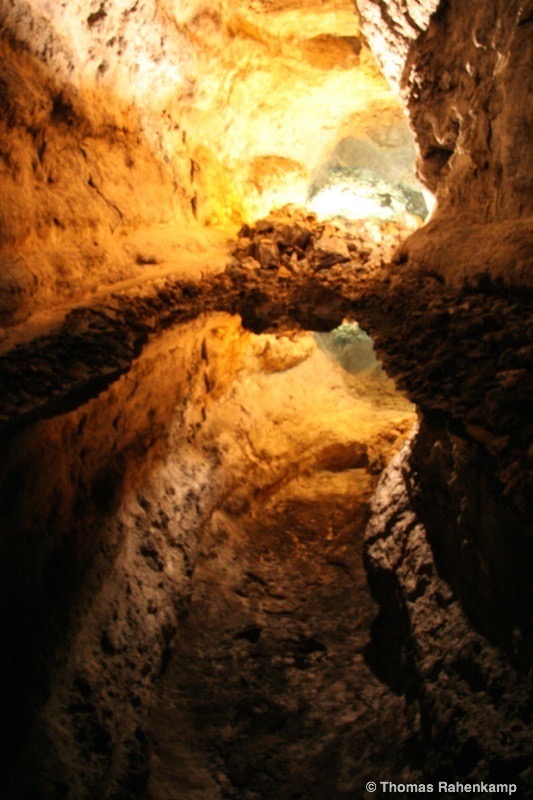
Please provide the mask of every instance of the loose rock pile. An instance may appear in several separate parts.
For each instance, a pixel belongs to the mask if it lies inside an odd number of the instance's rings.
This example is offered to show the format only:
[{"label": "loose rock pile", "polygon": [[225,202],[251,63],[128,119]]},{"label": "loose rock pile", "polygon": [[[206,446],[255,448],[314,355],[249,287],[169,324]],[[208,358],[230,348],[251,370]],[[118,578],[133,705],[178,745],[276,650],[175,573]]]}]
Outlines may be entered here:
[{"label": "loose rock pile", "polygon": [[241,228],[232,259],[227,268],[227,273],[234,277],[250,272],[260,274],[269,271],[286,280],[318,274],[322,282],[346,285],[359,283],[358,279],[368,279],[376,276],[391,259],[395,251],[406,234],[406,230],[398,224],[366,220],[349,221],[338,218],[327,222],[320,222],[315,214],[289,205],[252,225],[245,225]]}]

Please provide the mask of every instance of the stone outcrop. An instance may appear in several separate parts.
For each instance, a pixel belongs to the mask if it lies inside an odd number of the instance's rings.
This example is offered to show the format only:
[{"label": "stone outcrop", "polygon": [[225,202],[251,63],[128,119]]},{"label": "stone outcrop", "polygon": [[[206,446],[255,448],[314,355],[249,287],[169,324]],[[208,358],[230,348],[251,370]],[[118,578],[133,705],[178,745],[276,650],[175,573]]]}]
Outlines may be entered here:
[{"label": "stone outcrop", "polygon": [[[498,570],[491,573],[495,582],[505,581],[505,563],[508,552],[517,542],[498,543],[497,497],[482,476],[485,461],[479,447],[457,437],[453,437],[454,464],[444,462],[450,456],[441,451],[445,432],[422,428],[395,458],[382,477],[372,503],[372,518],[365,535],[365,556],[371,587],[381,606],[368,656],[375,669],[388,681],[407,693],[420,715],[420,729],[426,779],[468,782],[515,783],[518,796],[529,797],[533,784],[530,761],[531,735],[528,723],[530,705],[527,667],[530,658],[522,632],[515,628],[510,644],[510,659],[473,628],[464,610],[465,605],[482,627],[492,626],[489,634],[496,632],[502,607],[492,602],[490,580],[485,584],[477,577],[487,573],[487,565],[480,560],[489,549],[498,548]],[[469,527],[465,519],[475,504],[464,493],[477,494],[475,502],[486,505],[485,527],[493,525],[492,542],[482,541],[482,534]],[[467,596],[458,574],[466,577],[471,595]],[[449,501],[452,494],[457,495],[455,509]],[[459,583],[459,596],[451,589]]]},{"label": "stone outcrop", "polygon": [[439,0],[412,0],[404,5],[394,0],[385,3],[380,0],[357,0],[357,8],[361,17],[361,26],[386,77],[399,91],[402,87],[402,79],[405,64],[409,56],[411,47],[422,33],[427,30],[432,16],[439,8]]},{"label": "stone outcrop", "polygon": [[[525,677],[532,661],[527,562],[531,560],[530,515],[531,480],[527,410],[532,400],[530,336],[528,311],[531,281],[531,147],[523,141],[528,129],[530,72],[525,55],[532,11],[531,3],[384,3],[377,0],[357,0],[363,30],[387,77],[397,86],[403,98],[419,148],[418,171],[423,182],[435,194],[437,205],[429,223],[412,235],[396,253],[397,275],[392,274],[382,321],[369,323],[388,369],[416,399],[422,412],[420,429],[404,454],[388,469],[376,494],[373,517],[366,535],[366,555],[371,583],[383,609],[376,630],[376,668],[385,663],[395,631],[401,630],[387,680],[398,681],[419,702],[429,771],[518,781],[523,797],[531,794],[530,754]],[[392,320],[398,315],[404,320],[397,328]]]},{"label": "stone outcrop", "polygon": [[[299,328],[329,331],[347,317],[355,317],[373,335],[388,370],[425,414],[449,420],[453,430],[484,448],[496,484],[521,518],[527,511],[531,482],[528,448],[528,410],[531,400],[530,304],[528,300],[490,284],[483,291],[465,288],[458,294],[431,274],[423,276],[400,262],[392,272],[384,268],[402,232],[397,226],[373,224],[374,240],[369,237],[369,224],[324,224],[293,209],[287,210],[243,229],[226,273],[195,283],[167,281],[139,293],[116,295],[113,302],[70,312],[58,331],[9,351],[0,361],[0,373],[3,377],[2,420],[5,431],[30,420],[64,412],[97,394],[126,372],[151,337],[171,326],[212,310],[239,313],[246,328],[258,332]],[[490,557],[490,573],[497,569],[497,549]]]},{"label": "stone outcrop", "polygon": [[530,67],[527,56],[532,7],[531,2],[470,2],[412,2],[405,11],[404,4],[367,0],[357,3],[362,19],[362,28],[388,77],[400,88],[419,147],[418,169],[423,183],[436,195],[438,206],[431,224],[415,234],[407,246],[412,264],[428,264],[452,281],[473,280],[476,275],[488,274],[513,284],[531,283],[531,149],[527,140],[530,123]]},{"label": "stone outcrop", "polygon": [[73,309],[46,334],[11,348],[0,359],[0,378],[4,389],[0,403],[0,429],[6,430],[20,423],[65,412],[96,395],[128,370],[149,339],[164,330],[211,310],[221,310],[240,314],[248,328],[256,332],[295,327],[316,330],[327,330],[337,326],[349,309],[350,301],[383,267],[400,241],[403,229],[399,225],[378,223],[342,224],[323,224],[307,212],[288,208],[252,226],[243,226],[234,254],[224,273],[202,281],[167,279],[145,281],[142,287],[115,293],[107,300]]}]

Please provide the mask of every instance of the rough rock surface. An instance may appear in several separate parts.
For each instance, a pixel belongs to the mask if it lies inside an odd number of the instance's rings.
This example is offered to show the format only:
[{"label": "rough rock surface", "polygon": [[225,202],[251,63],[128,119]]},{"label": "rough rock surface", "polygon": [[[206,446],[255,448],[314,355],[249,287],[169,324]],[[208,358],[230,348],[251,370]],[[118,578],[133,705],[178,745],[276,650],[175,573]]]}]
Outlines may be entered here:
[{"label": "rough rock surface", "polygon": [[[261,503],[288,481],[313,469],[356,471],[361,516],[377,472],[411,426],[413,411],[383,374],[354,376],[350,389],[309,335],[291,341],[265,335],[254,338],[241,330],[237,319],[213,315],[186,324],[151,343],[129,372],[96,399],[63,416],[29,426],[11,440],[2,477],[3,518],[10,536],[4,538],[4,608],[10,612],[3,631],[13,646],[2,655],[9,674],[19,665],[6,690],[11,731],[10,747],[26,742],[8,794],[32,797],[121,797],[142,787],[146,771],[146,720],[155,681],[168,654],[168,645],[189,603],[199,546],[215,508],[237,516],[253,501]],[[27,560],[32,564],[21,584],[16,580]],[[21,486],[14,479],[19,473],[26,476]],[[31,498],[39,496],[39,505],[32,509]],[[38,662],[28,656],[38,651]]]},{"label": "rough rock surface", "polygon": [[428,27],[431,17],[438,10],[439,0],[411,0],[405,4],[393,0],[389,2],[378,0],[356,0],[356,4],[361,17],[361,26],[384,73],[388,80],[400,89],[404,67],[410,52],[410,47]]},{"label": "rough rock surface", "polygon": [[[449,289],[429,271],[422,275],[405,264],[401,250],[393,270],[384,269],[403,233],[397,226],[374,223],[327,224],[289,208],[278,215],[243,228],[234,256],[225,273],[200,282],[167,281],[134,294],[115,295],[112,303],[72,311],[58,331],[7,352],[0,362],[5,390],[1,412],[4,426],[28,417],[46,416],[94,394],[128,368],[150,334],[207,310],[220,310],[240,314],[246,327],[258,333],[277,328],[332,329],[348,314],[360,319],[375,337],[389,369],[424,410],[449,414],[476,440],[481,441],[497,464],[497,474],[510,497],[527,497],[527,408],[531,394],[530,300],[526,297],[489,282],[486,287]],[[345,249],[341,252],[324,252],[320,243],[334,238]],[[58,373],[53,366],[54,349],[62,368]],[[513,387],[512,406],[507,391]]]},{"label": "rough rock surface", "polygon": [[[213,404],[242,366],[244,334],[225,318],[192,319],[206,310],[238,313],[249,330],[327,329],[354,315],[375,338],[387,368],[422,410],[421,431],[381,484],[368,537],[367,562],[383,612],[373,640],[373,668],[421,712],[410,719],[427,755],[426,773],[522,781],[522,794],[531,795],[526,727],[531,720],[523,679],[532,662],[529,584],[531,476],[531,188],[529,31],[532,15],[531,1],[358,0],[364,31],[388,75],[399,86],[420,149],[419,172],[439,203],[429,224],[411,236],[388,268],[396,229],[323,227],[312,219],[266,220],[244,231],[226,273],[201,280],[202,260],[190,267],[190,252],[207,238],[196,229],[184,258],[195,280],[178,279],[178,254],[169,255],[189,223],[234,220],[245,213],[244,192],[253,211],[295,187],[300,194],[351,138],[377,141],[382,118],[393,135],[397,113],[347,15],[347,3],[282,4],[126,3],[63,4],[41,0],[0,0],[0,175],[3,203],[0,212],[1,316],[8,325],[55,303],[83,304],[78,310],[57,309],[54,328],[35,340],[33,324],[2,360],[1,558],[5,643],[1,652],[8,756],[19,776],[6,795],[52,800],[91,793],[95,800],[141,786],[146,745],[142,722],[171,637],[191,593],[191,565],[200,550],[200,530],[221,498],[214,489],[221,455],[211,443],[198,460],[189,438],[203,428]],[[284,694],[273,715],[251,715],[267,725],[294,719]],[[123,283],[111,297],[94,299],[100,284],[145,280],[144,288]],[[229,773],[234,788],[247,772],[236,758]],[[228,511],[244,514],[247,498],[236,495]],[[261,477],[261,454],[250,445],[256,476]],[[381,686],[380,709],[397,708]],[[318,244],[323,235],[338,242],[328,253]],[[342,461],[354,453],[337,447],[329,454]],[[269,352],[264,368],[275,373],[276,355]],[[286,643],[274,625],[268,641]],[[309,657],[293,646],[290,657]],[[179,320],[187,326],[163,334]],[[320,685],[321,665],[311,673]],[[305,108],[313,122],[301,124]]]},{"label": "rough rock surface", "polygon": [[[2,37],[0,77],[2,112],[0,116],[0,139],[2,154],[0,177],[3,196],[10,201],[3,203],[0,215],[0,322],[6,325],[25,317],[34,310],[79,298],[105,284],[144,275],[147,263],[169,257],[168,240],[177,248],[192,237],[181,228],[179,237],[171,222],[187,217],[189,181],[172,174],[135,127],[135,119],[119,122],[92,118],[77,96],[47,72],[44,66],[30,57],[28,53]],[[157,246],[143,245],[142,232],[148,228],[156,231]],[[143,192],[135,191],[140,184]]]},{"label": "rough rock surface", "polygon": [[[452,545],[457,520],[448,509],[446,529],[440,531],[440,541],[436,541],[435,530],[440,522],[434,518],[443,510],[436,501],[436,513],[426,507],[428,471],[435,471],[431,459],[421,457],[420,448],[428,434],[423,430],[415,438],[414,457],[411,444],[407,443],[384,473],[372,502],[371,520],[365,534],[365,557],[371,586],[381,605],[380,617],[376,622],[371,662],[378,673],[396,685],[402,685],[419,709],[425,773],[427,778],[464,782],[515,783],[518,797],[528,797],[533,789],[533,777],[530,758],[532,748],[530,688],[528,674],[528,655],[522,649],[524,641],[516,629],[512,660],[522,662],[519,669],[514,668],[501,651],[473,629],[457,596],[443,576],[453,579],[462,569],[456,563],[450,572],[450,560],[456,556]],[[461,488],[467,486],[465,477],[453,468],[442,474]],[[472,557],[472,539],[462,539],[464,557]],[[478,618],[485,615],[484,598],[478,597]],[[434,485],[433,496],[443,492],[443,486]]]},{"label": "rough rock surface", "polygon": [[[11,644],[2,651],[2,716],[5,722],[4,752],[10,760],[16,753],[14,785],[2,786],[8,797],[102,797],[143,749],[142,735],[136,732],[179,616],[186,607],[195,552],[205,520],[219,499],[211,473],[215,464],[209,453],[198,454],[187,441],[212,398],[205,393],[208,370],[212,396],[232,382],[244,344],[237,322],[214,314],[210,320],[194,321],[180,331],[151,343],[134,366],[103,395],[69,413],[29,426],[3,442],[0,501],[2,509],[2,638]],[[225,367],[215,372],[211,366],[219,353]]]},{"label": "rough rock surface", "polygon": [[[48,333],[10,349],[0,358],[0,377],[4,389],[0,402],[0,427],[6,428],[16,423],[65,411],[94,396],[127,370],[151,335],[210,310],[223,310],[241,314],[247,327],[258,333],[268,329],[298,326],[313,330],[327,330],[340,323],[349,306],[349,296],[362,288],[391,255],[402,235],[402,227],[377,223],[346,225],[319,224],[315,217],[289,208],[275,217],[263,220],[253,228],[245,226],[225,274],[201,281],[165,279],[145,283],[142,287],[115,293],[107,300],[75,308]],[[345,254],[320,250],[320,242],[334,238]],[[346,297],[330,290],[330,286],[344,286]],[[368,232],[383,241],[367,243]],[[332,236],[338,228],[342,238]]]},{"label": "rough rock surface", "polygon": [[431,225],[416,233],[408,243],[409,257],[413,264],[430,264],[449,280],[459,282],[484,272],[512,283],[531,283],[532,154],[528,136],[531,124],[529,42],[529,30],[533,9],[531,1],[495,2],[453,0],[437,3],[430,0],[405,4],[378,0],[357,0],[363,30],[388,77],[400,87],[420,152],[418,167],[422,181],[436,196],[438,205]]},{"label": "rough rock surface", "polygon": [[[479,629],[501,648],[497,682],[503,696],[512,698],[532,655],[525,553],[530,551],[527,523],[530,495],[527,451],[531,317],[528,298],[493,284],[456,292],[431,274],[422,275],[399,260],[392,268],[384,268],[401,233],[396,225],[323,223],[291,208],[243,229],[226,273],[194,283],[170,281],[114,296],[113,302],[71,312],[60,330],[7,352],[2,359],[5,458],[4,519],[11,534],[5,541],[6,590],[10,609],[16,596],[17,615],[6,622],[20,643],[19,620],[31,620],[14,661],[35,648],[44,623],[60,631],[66,593],[57,607],[49,588],[71,560],[73,576],[85,576],[81,598],[91,608],[73,612],[66,641],[51,640],[41,654],[45,664],[54,652],[72,652],[64,673],[41,667],[41,680],[25,708],[17,707],[20,738],[37,697],[42,704],[50,691],[44,717],[78,727],[78,749],[58,754],[53,734],[46,749],[39,726],[29,736],[35,750],[27,763],[64,764],[75,759],[80,776],[108,774],[105,792],[127,773],[128,752],[136,765],[143,764],[144,735],[134,737],[170,636],[191,590],[186,563],[197,546],[196,533],[186,545],[179,521],[183,506],[194,504],[185,526],[199,532],[223,496],[238,491],[228,508],[241,514],[247,505],[247,483],[264,488],[272,482],[272,465],[279,469],[298,452],[298,463],[306,463],[306,446],[299,450],[289,433],[272,435],[270,425],[282,433],[285,423],[274,414],[262,425],[238,427],[227,403],[216,402],[243,366],[244,339],[234,322],[212,320],[207,337],[202,312],[220,310],[241,314],[244,325],[257,333],[310,328],[329,330],[351,315],[373,333],[388,370],[424,412],[425,421],[410,450],[415,478],[400,499],[424,524],[439,577]],[[442,745],[450,764],[466,763],[468,774],[481,775],[484,763],[520,764],[526,745],[521,733],[500,750],[481,738],[462,763],[463,728]],[[274,345],[271,338],[255,356],[265,374],[289,369],[311,355],[306,345]],[[401,590],[390,595],[401,609],[418,583],[417,559],[407,561]],[[43,488],[61,449],[76,467],[73,480],[61,471]],[[241,380],[241,408],[257,391],[265,402],[266,385]],[[117,514],[117,503],[141,482],[148,504],[133,499]],[[14,584],[27,557],[30,530],[35,567],[21,584]],[[149,464],[157,457],[166,459],[150,500]],[[202,430],[202,469],[193,455],[180,460]],[[346,464],[350,448],[333,446],[327,463]],[[246,441],[246,467],[235,470],[235,441]],[[410,636],[414,647],[426,647],[421,632],[429,622],[421,610],[420,625]],[[439,747],[441,722],[427,732],[427,747]],[[515,700],[506,712],[502,705],[495,718],[512,727]],[[174,480],[193,489],[189,499],[171,494]],[[323,437],[319,414],[309,393],[314,432]],[[436,703],[436,720],[450,701],[444,693]],[[388,526],[375,522],[375,538],[388,537]],[[20,509],[32,507],[34,495],[41,498],[30,520]],[[338,241],[334,253],[320,247],[322,239]],[[174,577],[164,578],[167,546]],[[474,726],[483,697],[472,698]],[[368,450],[365,457],[379,469],[383,461]],[[93,666],[78,676],[85,652]],[[110,690],[126,673],[131,671],[125,687]],[[45,419],[93,399],[63,417]],[[377,594],[386,607],[389,601],[382,587]],[[134,659],[125,640],[137,642]],[[113,622],[110,608],[125,610]],[[62,372],[52,367],[56,349]],[[181,409],[169,430],[176,402]],[[10,697],[18,697],[18,687],[9,685]],[[21,688],[29,675],[20,670]],[[274,395],[286,406],[281,389]],[[103,581],[103,595],[93,588]],[[147,458],[148,472],[138,471]],[[294,420],[285,431],[299,429]],[[419,695],[426,691],[419,676]],[[269,257],[258,261],[264,247]]]},{"label": "rough rock surface", "polygon": [[[192,256],[209,245],[214,226],[233,230],[244,219],[253,219],[286,202],[305,202],[311,177],[333,156],[340,142],[352,142],[352,149],[345,149],[343,163],[357,167],[370,151],[375,161],[393,162],[400,178],[413,181],[414,144],[398,103],[359,36],[357,18],[351,0],[336,0],[327,7],[313,0],[294,0],[289,4],[190,1],[176,4],[161,0],[56,3],[49,0],[1,0],[0,5],[0,188],[5,201],[0,209],[0,324],[13,324],[34,311],[81,298],[118,281],[144,278],[156,268],[175,272],[215,270],[209,253],[200,263]],[[326,116],[321,111],[332,96],[336,103]]]},{"label": "rough rock surface", "polygon": [[331,472],[317,470],[284,485],[283,489],[238,516],[217,511],[199,557],[189,615],[180,627],[149,730],[152,747],[150,797],[154,800],[188,800],[194,798],[306,798],[316,800],[364,797],[365,782],[379,777],[384,780],[412,779],[418,773],[409,763],[416,760],[416,735],[409,726],[410,711],[401,695],[393,693],[370,669],[364,658],[369,628],[376,611],[370,597],[361,556],[361,536],[371,482],[361,469]]}]

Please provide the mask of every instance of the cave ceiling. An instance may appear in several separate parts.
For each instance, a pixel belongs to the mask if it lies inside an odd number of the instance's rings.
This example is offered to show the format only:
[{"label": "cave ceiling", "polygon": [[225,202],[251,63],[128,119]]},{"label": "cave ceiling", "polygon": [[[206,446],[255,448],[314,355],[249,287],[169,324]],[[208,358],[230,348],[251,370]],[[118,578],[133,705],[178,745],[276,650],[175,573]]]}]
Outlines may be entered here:
[{"label": "cave ceiling", "polygon": [[[157,156],[181,177],[179,164],[185,156],[194,159],[197,184],[210,183],[210,200],[196,210],[207,221],[217,223],[240,212],[250,217],[266,213],[278,203],[305,201],[309,182],[342,140],[353,139],[375,144],[381,130],[392,130],[405,173],[415,157],[406,122],[395,97],[360,36],[358,20],[352,0],[333,0],[329,2],[178,2],[155,0],[79,3],[30,0],[6,12],[7,22],[18,38],[68,90],[71,98],[94,123],[138,128]],[[231,174],[231,190],[226,186]]]},{"label": "cave ceiling", "polygon": [[303,205],[328,187],[338,194],[353,177],[385,198],[398,185],[420,219],[425,215],[413,166],[418,151],[418,174],[439,204],[430,222],[411,237],[405,253],[409,263],[423,270],[428,262],[448,280],[462,281],[466,274],[483,273],[512,282],[529,280],[531,193],[527,136],[530,129],[526,45],[527,3],[512,2],[505,14],[484,14],[484,4],[358,0],[331,0],[327,2],[174,2],[162,0],[72,2],[45,0],[1,0],[0,81],[4,114],[0,120],[1,186],[11,202],[0,209],[0,317],[10,323],[56,303],[73,300],[124,280],[145,278],[149,264],[168,272],[189,265],[191,276],[221,268],[224,260],[209,256],[200,265],[194,255],[207,251],[206,230],[234,234],[242,222],[252,222],[288,202]]}]

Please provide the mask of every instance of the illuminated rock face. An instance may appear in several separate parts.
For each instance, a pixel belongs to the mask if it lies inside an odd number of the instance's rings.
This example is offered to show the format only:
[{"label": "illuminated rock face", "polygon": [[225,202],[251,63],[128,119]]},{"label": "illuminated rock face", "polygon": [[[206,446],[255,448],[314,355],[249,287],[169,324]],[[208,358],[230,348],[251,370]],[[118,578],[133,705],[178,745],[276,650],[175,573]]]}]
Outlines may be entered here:
[{"label": "illuminated rock face", "polygon": [[[4,160],[1,177],[2,191],[11,201],[0,211],[0,313],[6,323],[20,319],[32,311],[81,296],[124,279],[143,279],[153,263],[166,270],[184,270],[195,250],[207,247],[203,225],[223,227],[258,217],[287,202],[305,203],[309,186],[324,164],[368,164],[368,153],[345,147],[339,162],[339,142],[360,142],[380,164],[394,153],[398,180],[411,180],[415,153],[407,125],[396,99],[360,37],[357,18],[351,0],[283,4],[232,2],[216,4],[154,0],[81,4],[23,0],[0,6],[1,21],[10,38],[2,41],[1,83],[4,113],[0,129]],[[191,273],[213,268],[208,257],[203,264],[193,263]],[[391,133],[387,142],[382,139],[386,127]]]},{"label": "illuminated rock face", "polygon": [[385,75],[397,88],[401,89],[404,67],[412,45],[427,28],[432,14],[436,11],[439,5],[439,0],[408,0],[406,4],[393,0],[382,2],[375,0],[357,0],[357,6],[362,22],[362,28]]},{"label": "illuminated rock face", "polygon": [[439,205],[433,222],[414,236],[408,246],[412,264],[431,259],[432,267],[456,282],[482,272],[511,282],[524,283],[532,280],[530,260],[532,200],[531,184],[532,164],[531,148],[528,143],[530,66],[525,55],[528,48],[530,4],[519,2],[486,5],[483,1],[465,4],[457,0],[442,5],[431,0],[404,4],[371,0],[358,0],[357,4],[363,20],[362,27],[386,75],[400,88],[420,150],[419,169],[423,181],[436,196]]},{"label": "illuminated rock face", "polygon": [[[11,198],[0,213],[0,312],[6,324],[57,302],[68,301],[124,279],[142,279],[152,263],[174,271],[207,243],[197,224],[223,225],[258,216],[287,201],[301,202],[327,185],[329,168],[338,189],[352,167],[375,170],[378,181],[396,180],[413,190],[407,168],[415,155],[394,97],[361,39],[358,19],[349,0],[327,3],[295,2],[291,4],[171,2],[64,4],[40,0],[1,5],[2,28],[10,34],[2,42],[2,193]],[[526,10],[519,3],[488,13],[484,3],[450,4],[439,10],[435,1],[402,3],[362,0],[357,4],[362,28],[385,75],[401,93],[418,140],[420,176],[439,201],[434,221],[410,240],[408,248],[412,264],[428,260],[450,280],[484,272],[518,283],[528,279],[528,219],[531,214],[527,137]],[[211,258],[191,270],[207,269]]]},{"label": "illuminated rock face", "polygon": [[[286,4],[231,2],[214,4],[149,0],[133,5],[123,2],[93,3],[90,10],[74,4],[64,6],[44,0],[33,0],[6,13],[6,25],[61,82],[65,82],[74,90],[91,119],[122,123],[132,105],[141,116],[141,127],[155,151],[167,159],[179,157],[185,136],[189,154],[200,148],[199,164],[208,157],[220,161],[220,168],[239,173],[237,195],[251,161],[262,158],[287,158],[311,170],[335,140],[340,126],[348,126],[349,118],[373,105],[376,110],[394,106],[392,96],[360,40],[356,15],[350,0],[336,0],[324,8],[322,2],[294,2]],[[326,97],[330,99],[327,116],[323,112]],[[307,126],[314,123],[312,137]]]},{"label": "illuminated rock face", "polygon": [[[388,369],[423,410],[420,432],[382,479],[367,534],[366,563],[388,621],[380,668],[399,669],[419,735],[420,708],[433,771],[445,767],[481,778],[487,762],[501,776],[524,762],[525,737],[520,719],[530,630],[525,513],[530,398],[527,300],[497,285],[462,286],[486,273],[520,287],[530,281],[526,68],[527,8],[522,4],[358,1],[362,27],[385,74],[401,94],[418,139],[420,174],[439,202],[432,221],[408,239],[390,267],[395,225],[379,247],[380,226],[364,223],[346,238],[338,226],[260,223],[245,230],[227,270],[225,237],[238,223],[279,203],[334,187],[355,167],[372,170],[384,195],[389,181],[402,183],[412,149],[400,111],[362,42],[350,2],[208,2],[69,3],[0,1],[2,30],[0,71],[0,181],[4,202],[0,208],[0,314],[7,325],[40,312],[28,325],[6,332],[2,347],[23,343],[2,359],[1,376],[16,391],[2,394],[2,564],[9,640],[17,645],[2,652],[10,672],[11,744],[22,756],[12,797],[26,796],[40,783],[47,798],[115,797],[122,778],[146,766],[145,713],[170,641],[191,598],[193,573],[204,530],[216,510],[238,517],[301,467],[361,469],[358,525],[377,473],[405,432],[404,401],[388,415],[376,396],[359,402],[358,424],[344,415],[345,390],[333,379],[327,399],[313,383],[323,364],[309,336],[297,342],[267,337],[252,341],[229,311],[257,332],[300,325],[330,330],[349,312],[367,323]],[[488,695],[494,728],[510,727],[509,741],[483,730]],[[466,614],[502,648],[498,652],[472,629]],[[458,710],[467,722],[449,727]],[[62,311],[83,299],[87,308]]]}]

